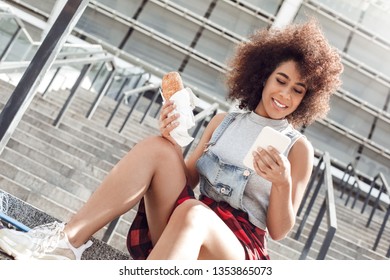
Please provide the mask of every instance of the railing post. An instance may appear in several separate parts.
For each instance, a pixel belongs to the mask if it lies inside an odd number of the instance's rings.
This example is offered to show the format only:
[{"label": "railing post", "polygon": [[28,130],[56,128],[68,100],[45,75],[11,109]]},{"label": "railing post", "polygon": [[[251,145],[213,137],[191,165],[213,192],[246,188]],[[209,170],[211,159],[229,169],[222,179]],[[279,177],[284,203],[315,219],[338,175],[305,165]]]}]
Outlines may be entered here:
[{"label": "railing post", "polygon": [[105,127],[108,127],[116,114],[119,109],[119,108],[125,97],[125,94],[122,94],[118,100],[117,99],[117,103],[109,118],[106,123]]},{"label": "railing post", "polygon": [[301,260],[302,260],[306,259],[308,252],[313,242],[315,236],[317,232],[321,222],[326,210],[326,201],[325,199],[321,206],[320,210],[318,214],[314,224],[311,230],[308,238],[306,242],[299,258]]},{"label": "railing post", "polygon": [[310,213],[313,206],[316,198],[318,194],[322,184],[324,180],[325,174],[325,166],[323,171],[322,169],[322,171],[321,175],[314,192],[310,200],[309,204],[306,209],[305,213],[300,224],[294,237],[297,241],[298,240],[303,229]]},{"label": "railing post", "polygon": [[50,81],[45,89],[42,94],[42,97],[45,97],[46,96],[48,91],[49,91],[49,89],[53,83],[58,74],[62,67],[58,67],[55,71],[55,72],[52,77]]},{"label": "railing post", "polygon": [[58,128],[63,116],[69,107],[74,98],[77,91],[81,85],[82,82],[86,76],[91,67],[92,64],[88,64],[84,65],[75,83],[72,87],[72,88],[68,97],[56,118],[54,122],[53,123],[54,126]]},{"label": "railing post", "polygon": [[131,116],[134,110],[140,101],[142,97],[144,92],[140,92],[137,97],[136,101],[135,102],[131,108],[125,119],[122,124],[118,132],[121,133],[125,127],[125,126],[127,122]]},{"label": "railing post", "polygon": [[390,206],[388,206],[386,213],[384,218],[380,229],[377,235],[373,248],[374,252],[376,250],[380,240],[383,233],[388,219],[390,215]]},{"label": "railing post", "polygon": [[115,101],[119,100],[117,99],[120,98],[121,94],[124,89],[128,84],[130,80],[129,76],[128,78],[127,76],[121,86],[117,92],[117,93],[114,99]]},{"label": "railing post", "polygon": [[20,26],[18,24],[18,27],[16,31],[12,36],[10,40],[3,51],[0,56],[0,62],[4,61],[15,42],[15,41],[20,34],[22,30]]},{"label": "railing post", "polygon": [[140,123],[141,124],[143,123],[146,117],[150,111],[153,105],[160,94],[159,90],[156,89],[153,95],[153,97],[150,102],[147,108],[144,113],[143,117],[141,118]]},{"label": "railing post", "polygon": [[378,193],[378,196],[376,198],[370,214],[369,218],[367,222],[366,227],[369,227],[376,210],[377,210],[377,208],[379,204],[381,195],[382,195],[384,187],[383,182],[382,183],[382,187],[381,185],[380,189]]},{"label": "railing post", "polygon": [[298,209],[297,216],[300,216],[302,212],[307,200],[315,181],[317,179],[320,169],[321,171],[321,167],[323,160],[323,156],[321,156],[314,171],[311,176],[310,180],[307,186],[306,190],[299,207]]},{"label": "railing post", "polygon": [[94,84],[98,78],[98,77],[103,70],[105,66],[105,63],[107,62],[103,62],[98,71],[95,75],[93,79],[89,88],[89,90],[91,90]]},{"label": "railing post", "polygon": [[370,185],[370,189],[366,196],[366,198],[364,202],[363,206],[361,210],[362,215],[363,214],[370,198],[371,194],[372,191],[376,184],[376,181],[378,177],[378,175],[374,177]]},{"label": "railing post", "polygon": [[65,6],[42,43],[22,77],[11,96],[8,100],[0,115],[0,153],[2,152],[25,112],[32,101],[35,94],[36,90],[44,76],[50,68],[70,32],[76,24],[88,4],[89,0],[68,0]]},{"label": "railing post", "polygon": [[[194,135],[198,135],[197,134],[200,130],[203,125],[204,125],[205,121],[205,119],[204,119],[200,122],[199,122],[195,128],[194,132],[192,136],[194,138],[195,138]],[[183,153],[183,154],[184,159],[187,155],[192,146],[193,142],[191,142],[185,149]]]},{"label": "railing post", "polygon": [[100,91],[97,95],[86,116],[86,118],[90,120],[97,109],[101,101],[110,87],[113,81],[113,77],[114,77],[116,73],[115,69],[111,71],[111,72],[106,79],[104,83],[104,85]]}]

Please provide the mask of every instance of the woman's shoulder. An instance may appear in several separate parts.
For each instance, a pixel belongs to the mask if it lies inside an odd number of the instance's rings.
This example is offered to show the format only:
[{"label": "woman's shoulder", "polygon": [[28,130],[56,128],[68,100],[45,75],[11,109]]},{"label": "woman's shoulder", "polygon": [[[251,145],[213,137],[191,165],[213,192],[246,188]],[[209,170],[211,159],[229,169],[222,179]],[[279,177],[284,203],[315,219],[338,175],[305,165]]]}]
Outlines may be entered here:
[{"label": "woman's shoulder", "polygon": [[291,151],[293,154],[302,156],[305,155],[309,158],[312,158],[314,155],[314,149],[311,143],[306,137],[302,135],[302,137],[299,137],[292,147]]},{"label": "woman's shoulder", "polygon": [[217,127],[228,117],[229,118],[233,118],[233,119],[243,115],[245,114],[241,112],[222,112],[217,114],[216,114],[211,120],[209,125],[215,129]]}]

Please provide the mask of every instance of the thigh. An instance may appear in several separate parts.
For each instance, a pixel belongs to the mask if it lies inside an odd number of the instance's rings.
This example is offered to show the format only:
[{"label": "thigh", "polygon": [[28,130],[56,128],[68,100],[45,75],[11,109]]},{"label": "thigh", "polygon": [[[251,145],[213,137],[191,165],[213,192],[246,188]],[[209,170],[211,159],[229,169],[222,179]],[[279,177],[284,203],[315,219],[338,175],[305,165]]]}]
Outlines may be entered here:
[{"label": "thigh", "polygon": [[152,244],[155,244],[163,232],[176,203],[178,197],[186,184],[186,179],[185,164],[183,159],[177,152],[170,142],[160,137],[152,138],[152,145],[158,146],[158,151],[155,155],[155,161],[157,164],[149,189],[144,196],[145,210],[147,217]]},{"label": "thigh", "polygon": [[214,259],[220,260],[225,259],[245,260],[245,249],[234,233],[216,213],[206,205],[198,200],[193,199],[186,201],[176,208],[169,223],[169,227],[173,229],[178,228],[185,227],[194,233],[189,235],[193,239],[186,242],[188,244],[181,244],[189,250],[193,244],[200,244],[198,259],[205,259],[209,260]]}]

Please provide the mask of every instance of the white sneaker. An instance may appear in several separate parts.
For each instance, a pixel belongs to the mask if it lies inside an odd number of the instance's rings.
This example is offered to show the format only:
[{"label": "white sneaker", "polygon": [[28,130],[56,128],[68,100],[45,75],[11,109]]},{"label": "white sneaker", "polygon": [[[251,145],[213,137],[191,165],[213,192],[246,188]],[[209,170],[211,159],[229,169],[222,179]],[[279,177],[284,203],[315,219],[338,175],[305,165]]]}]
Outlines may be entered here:
[{"label": "white sneaker", "polygon": [[92,245],[92,241],[89,241],[78,248],[74,248],[69,242],[67,237],[63,230],[65,225],[64,223],[53,222],[49,224],[43,225],[32,229],[28,232],[23,232],[4,228],[0,229],[0,249],[16,259],[33,259],[56,260],[80,260],[83,252]]}]

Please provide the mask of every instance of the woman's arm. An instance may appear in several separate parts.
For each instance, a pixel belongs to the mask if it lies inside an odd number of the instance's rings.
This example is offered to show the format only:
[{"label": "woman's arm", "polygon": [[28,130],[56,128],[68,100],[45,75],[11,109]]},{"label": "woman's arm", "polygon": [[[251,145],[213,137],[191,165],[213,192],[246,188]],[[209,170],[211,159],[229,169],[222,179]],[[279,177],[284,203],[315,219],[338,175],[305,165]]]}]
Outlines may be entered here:
[{"label": "woman's arm", "polygon": [[258,173],[273,183],[272,185],[267,217],[267,228],[272,239],[277,240],[283,239],[294,226],[296,214],[312,172],[314,151],[310,143],[306,138],[302,137],[293,145],[287,158],[282,155],[279,155],[277,151],[273,149],[259,151],[259,155],[256,160],[262,159],[258,165]]},{"label": "woman's arm", "polygon": [[[186,176],[187,176],[189,185],[193,188],[195,188],[199,181],[199,175],[196,168],[196,163],[199,158],[202,154],[205,146],[211,138],[211,136],[216,128],[222,121],[226,114],[227,113],[220,113],[213,117],[205,129],[201,138],[197,146],[186,162]],[[175,108],[175,104],[171,101],[167,101],[163,106],[160,115],[160,128],[161,136],[166,139],[170,141],[175,148],[180,157],[183,157],[182,149],[170,135],[170,132],[178,126],[178,121],[179,116],[178,114],[168,115],[173,112]]]}]

